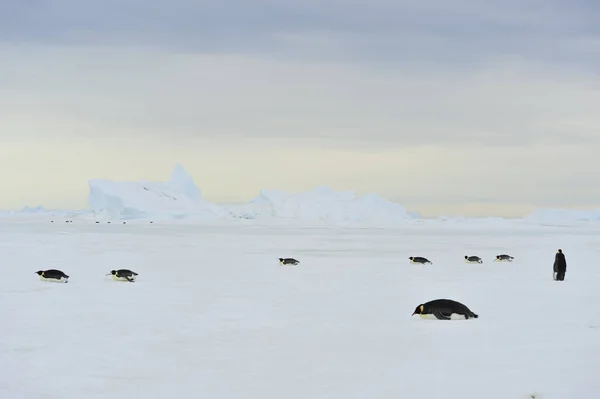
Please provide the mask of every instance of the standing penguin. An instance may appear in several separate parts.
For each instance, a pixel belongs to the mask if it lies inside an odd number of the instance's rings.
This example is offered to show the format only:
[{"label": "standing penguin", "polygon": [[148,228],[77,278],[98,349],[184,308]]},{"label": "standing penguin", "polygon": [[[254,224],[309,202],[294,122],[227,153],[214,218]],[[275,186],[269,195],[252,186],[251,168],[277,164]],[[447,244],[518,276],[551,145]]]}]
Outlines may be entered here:
[{"label": "standing penguin", "polygon": [[555,281],[564,281],[567,265],[565,256],[561,249],[559,249],[555,256],[555,260],[553,266],[553,277]]}]

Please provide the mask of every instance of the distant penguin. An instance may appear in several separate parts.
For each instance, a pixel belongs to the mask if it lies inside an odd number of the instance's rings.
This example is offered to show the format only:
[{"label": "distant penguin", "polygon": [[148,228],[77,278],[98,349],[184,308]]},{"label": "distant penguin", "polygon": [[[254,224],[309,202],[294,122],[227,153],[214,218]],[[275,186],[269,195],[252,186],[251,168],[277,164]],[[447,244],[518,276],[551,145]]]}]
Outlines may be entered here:
[{"label": "distant penguin", "polygon": [[408,258],[410,259],[411,263],[420,264],[431,264],[433,263],[426,258],[422,257],[412,257],[412,256]]},{"label": "distant penguin", "polygon": [[53,269],[49,269],[44,271],[40,270],[34,273],[39,275],[41,281],[56,282],[67,283],[69,278],[70,277],[60,270]]},{"label": "distant penguin", "polygon": [[293,258],[278,258],[281,265],[298,265],[300,262],[297,260]]},{"label": "distant penguin", "polygon": [[515,258],[511,256],[506,254],[501,254],[503,255],[496,255],[496,257],[495,261],[498,262],[512,262],[514,259]]},{"label": "distant penguin", "polygon": [[109,273],[105,275],[109,276],[107,275],[112,275],[112,278],[116,281],[124,281],[133,282],[136,280],[138,273],[132,271],[127,269],[120,269],[118,270],[113,270]]},{"label": "distant penguin", "polygon": [[478,315],[473,312],[465,305],[456,301],[447,299],[437,299],[426,303],[418,305],[412,315],[418,314],[422,319],[453,320],[465,320],[471,318],[478,318]]},{"label": "distant penguin", "polygon": [[483,262],[481,258],[477,256],[465,256],[465,259],[466,263],[477,263],[482,264]]},{"label": "distant penguin", "polygon": [[565,276],[567,267],[566,257],[562,251],[562,249],[558,249],[557,253],[555,255],[555,260],[553,266],[553,279],[556,281],[564,281]]}]

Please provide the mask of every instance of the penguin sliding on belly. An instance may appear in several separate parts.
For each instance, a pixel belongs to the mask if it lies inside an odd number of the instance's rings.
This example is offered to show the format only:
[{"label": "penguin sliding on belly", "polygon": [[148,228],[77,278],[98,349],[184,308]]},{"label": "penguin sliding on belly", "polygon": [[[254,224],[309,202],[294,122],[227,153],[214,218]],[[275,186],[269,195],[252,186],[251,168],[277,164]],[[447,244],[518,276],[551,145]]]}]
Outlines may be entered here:
[{"label": "penguin sliding on belly", "polygon": [[133,282],[135,281],[138,274],[137,273],[127,269],[120,269],[118,270],[113,270],[109,273],[105,275],[109,276],[107,275],[112,275],[112,278],[116,281],[124,281]]},{"label": "penguin sliding on belly", "polygon": [[56,282],[67,283],[69,278],[70,277],[60,270],[53,269],[49,269],[44,271],[41,270],[34,273],[39,275],[41,281]]},{"label": "penguin sliding on belly", "polygon": [[412,262],[410,263],[419,264],[431,264],[433,263],[426,258],[422,257],[412,257],[412,256],[408,259]]},{"label": "penguin sliding on belly", "polygon": [[501,254],[503,255],[496,255],[496,257],[495,261],[498,262],[512,262],[514,259],[515,258],[511,256],[506,254]]},{"label": "penguin sliding on belly", "polygon": [[477,256],[465,256],[465,262],[468,263],[475,263],[482,264],[483,262],[481,258]]},{"label": "penguin sliding on belly", "polygon": [[293,258],[278,258],[281,265],[298,265],[300,262],[297,260]]},{"label": "penguin sliding on belly", "polygon": [[452,320],[465,320],[471,318],[478,318],[478,315],[473,312],[465,305],[456,301],[448,299],[438,299],[418,305],[411,316],[418,315],[423,319]]}]

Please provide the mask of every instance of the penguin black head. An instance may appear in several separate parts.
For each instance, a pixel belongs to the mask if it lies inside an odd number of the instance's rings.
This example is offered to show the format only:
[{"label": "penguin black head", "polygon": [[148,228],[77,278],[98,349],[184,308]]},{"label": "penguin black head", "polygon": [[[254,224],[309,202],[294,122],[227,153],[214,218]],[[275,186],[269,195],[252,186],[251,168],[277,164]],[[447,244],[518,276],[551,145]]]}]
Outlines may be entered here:
[{"label": "penguin black head", "polygon": [[562,253],[562,249],[558,249],[558,253]]},{"label": "penguin black head", "polygon": [[116,270],[111,270],[110,274],[115,275],[116,274]]},{"label": "penguin black head", "polygon": [[410,258],[409,256],[409,260],[413,260],[415,258],[411,256]]},{"label": "penguin black head", "polygon": [[415,309],[415,310],[411,316],[416,315],[414,314],[419,314],[419,315],[423,313],[424,309],[424,304],[419,304]]},{"label": "penguin black head", "polygon": [[41,270],[38,271],[34,273],[37,274],[41,276],[43,273],[43,271]]},{"label": "penguin black head", "polygon": [[278,259],[281,263],[284,259],[282,258],[278,258]]}]

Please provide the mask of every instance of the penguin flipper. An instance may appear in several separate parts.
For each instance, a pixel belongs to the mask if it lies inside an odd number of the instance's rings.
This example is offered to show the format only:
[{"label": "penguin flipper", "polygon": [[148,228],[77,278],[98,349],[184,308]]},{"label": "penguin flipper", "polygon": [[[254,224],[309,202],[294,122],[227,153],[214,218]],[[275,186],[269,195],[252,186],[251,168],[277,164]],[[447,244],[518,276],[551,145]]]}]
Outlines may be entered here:
[{"label": "penguin flipper", "polygon": [[[433,314],[437,319],[442,320],[449,320],[451,319],[450,314],[452,313],[444,309],[444,311],[441,310],[443,309],[437,309],[433,311]],[[449,314],[444,314],[447,313]]]},{"label": "penguin flipper", "polygon": [[129,276],[124,277],[130,282],[134,282],[135,280]]}]

